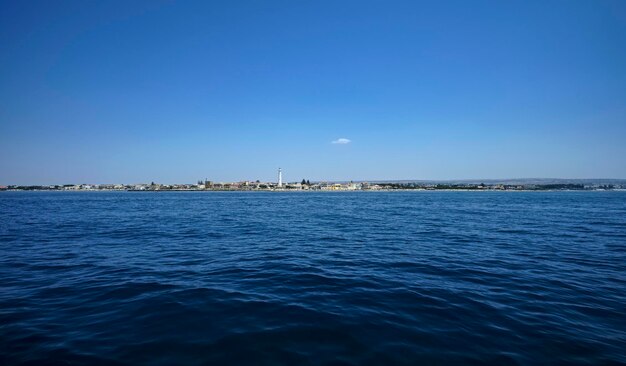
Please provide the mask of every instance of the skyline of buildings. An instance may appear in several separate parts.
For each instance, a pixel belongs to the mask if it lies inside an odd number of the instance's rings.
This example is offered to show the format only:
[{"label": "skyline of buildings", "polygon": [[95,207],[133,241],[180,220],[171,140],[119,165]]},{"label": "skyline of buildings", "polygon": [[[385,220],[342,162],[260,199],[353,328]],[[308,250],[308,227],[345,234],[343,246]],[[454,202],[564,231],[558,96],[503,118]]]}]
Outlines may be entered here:
[{"label": "skyline of buildings", "polygon": [[66,191],[93,191],[106,190],[129,191],[368,191],[391,190],[617,190],[626,189],[626,180],[596,179],[582,180],[552,179],[539,179],[467,181],[422,181],[418,180],[398,181],[311,181],[304,178],[300,181],[283,181],[283,173],[282,168],[278,168],[276,181],[247,180],[232,182],[215,182],[208,179],[200,180],[195,184],[163,184],[154,182],[149,183],[123,184],[75,184],[53,185],[16,185],[0,186],[0,190],[43,190]]}]

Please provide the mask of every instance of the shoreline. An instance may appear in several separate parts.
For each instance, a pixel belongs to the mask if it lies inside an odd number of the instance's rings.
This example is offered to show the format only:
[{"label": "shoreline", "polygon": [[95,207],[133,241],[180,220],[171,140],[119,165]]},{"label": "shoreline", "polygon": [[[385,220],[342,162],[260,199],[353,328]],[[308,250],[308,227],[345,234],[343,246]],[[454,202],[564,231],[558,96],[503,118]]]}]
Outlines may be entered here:
[{"label": "shoreline", "polygon": [[267,190],[193,190],[181,189],[159,190],[120,190],[110,189],[88,190],[47,190],[35,189],[29,190],[10,189],[6,190],[0,190],[0,193],[5,192],[46,192],[69,193],[84,193],[107,192],[150,193],[184,192],[207,193],[223,193],[227,192],[238,193],[260,193],[264,192],[269,193],[353,193],[357,192],[368,193],[385,192],[383,193],[400,192],[499,192],[626,192],[626,189],[585,189],[581,190],[563,189],[517,189],[513,190],[489,189],[388,189],[366,190]]}]

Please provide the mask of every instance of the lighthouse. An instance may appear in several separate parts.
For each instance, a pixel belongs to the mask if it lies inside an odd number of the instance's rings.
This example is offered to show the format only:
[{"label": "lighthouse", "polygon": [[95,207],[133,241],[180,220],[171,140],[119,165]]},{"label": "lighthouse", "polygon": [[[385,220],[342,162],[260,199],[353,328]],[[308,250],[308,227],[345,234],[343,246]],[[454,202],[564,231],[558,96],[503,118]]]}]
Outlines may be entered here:
[{"label": "lighthouse", "polygon": [[280,167],[278,170],[278,187],[282,187],[282,171]]}]

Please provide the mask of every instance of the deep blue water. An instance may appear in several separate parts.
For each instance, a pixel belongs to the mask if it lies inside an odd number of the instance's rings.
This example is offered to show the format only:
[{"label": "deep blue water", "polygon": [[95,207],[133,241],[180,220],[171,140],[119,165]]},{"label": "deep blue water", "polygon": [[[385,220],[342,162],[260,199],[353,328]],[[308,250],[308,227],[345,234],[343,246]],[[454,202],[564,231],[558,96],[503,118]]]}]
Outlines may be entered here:
[{"label": "deep blue water", "polygon": [[87,192],[0,192],[0,364],[40,363],[97,364],[376,364],[595,364],[626,363],[626,192],[399,192],[311,193],[181,192],[177,193]]}]

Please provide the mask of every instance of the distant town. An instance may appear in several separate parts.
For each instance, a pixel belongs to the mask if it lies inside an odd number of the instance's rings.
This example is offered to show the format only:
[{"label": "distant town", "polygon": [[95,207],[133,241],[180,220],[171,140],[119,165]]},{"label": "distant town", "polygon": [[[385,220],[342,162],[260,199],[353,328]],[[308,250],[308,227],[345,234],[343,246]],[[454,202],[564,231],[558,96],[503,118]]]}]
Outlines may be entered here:
[{"label": "distant town", "polygon": [[312,182],[307,179],[291,182],[283,182],[281,169],[279,169],[277,180],[273,182],[250,181],[228,182],[215,182],[207,179],[201,180],[194,184],[162,184],[153,182],[136,184],[75,184],[53,185],[16,185],[0,186],[0,191],[131,191],[135,192],[166,191],[385,191],[408,190],[461,190],[484,191],[535,191],[558,190],[626,190],[626,180],[599,179],[595,180],[541,179],[526,179],[495,181],[489,179],[483,182],[469,181],[385,181],[370,182],[360,181],[339,182],[317,181]]},{"label": "distant town", "polygon": [[161,184],[157,183],[141,184],[78,184],[56,185],[34,185],[22,186],[18,185],[0,186],[0,191],[380,191],[403,190],[470,190],[521,191],[530,190],[534,191],[551,190],[626,190],[626,185],[598,185],[564,184],[528,185],[450,184],[390,183],[351,182],[347,183],[317,182],[296,182],[286,183],[281,187],[274,183],[254,181],[250,181],[219,183],[206,181],[195,184]]}]

